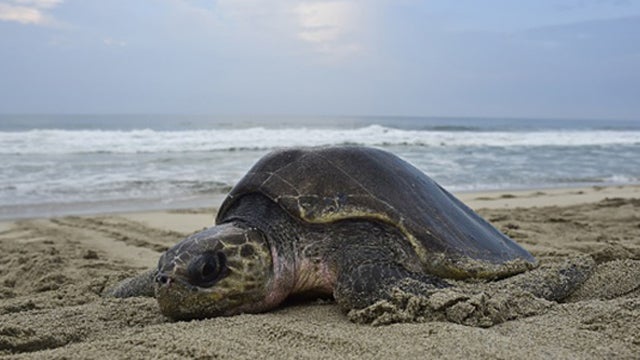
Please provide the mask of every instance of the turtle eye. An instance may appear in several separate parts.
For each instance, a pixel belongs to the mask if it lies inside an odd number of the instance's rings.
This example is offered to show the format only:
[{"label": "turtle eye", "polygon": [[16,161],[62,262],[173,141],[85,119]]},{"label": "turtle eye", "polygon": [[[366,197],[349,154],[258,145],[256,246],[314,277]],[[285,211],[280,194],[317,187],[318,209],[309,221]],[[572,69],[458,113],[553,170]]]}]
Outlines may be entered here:
[{"label": "turtle eye", "polygon": [[221,252],[206,252],[193,260],[189,265],[187,269],[187,273],[189,278],[189,282],[200,287],[209,287],[213,285],[222,277],[226,274],[226,256]]}]

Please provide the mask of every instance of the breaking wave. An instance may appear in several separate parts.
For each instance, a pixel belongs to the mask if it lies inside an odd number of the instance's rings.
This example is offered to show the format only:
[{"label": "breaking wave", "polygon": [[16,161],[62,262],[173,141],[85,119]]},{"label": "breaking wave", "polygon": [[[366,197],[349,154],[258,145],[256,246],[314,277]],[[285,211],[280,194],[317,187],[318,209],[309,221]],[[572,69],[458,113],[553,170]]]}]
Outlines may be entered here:
[{"label": "breaking wave", "polygon": [[264,150],[289,146],[312,146],[348,144],[374,146],[450,147],[482,147],[557,146],[566,147],[620,145],[640,145],[640,131],[600,130],[487,131],[415,130],[398,129],[376,125],[352,129],[289,128],[281,129],[273,129],[261,127],[238,129],[172,131],[144,130],[117,131],[105,130],[33,130],[18,132],[0,132],[0,154],[67,154],[90,153],[159,153]]}]

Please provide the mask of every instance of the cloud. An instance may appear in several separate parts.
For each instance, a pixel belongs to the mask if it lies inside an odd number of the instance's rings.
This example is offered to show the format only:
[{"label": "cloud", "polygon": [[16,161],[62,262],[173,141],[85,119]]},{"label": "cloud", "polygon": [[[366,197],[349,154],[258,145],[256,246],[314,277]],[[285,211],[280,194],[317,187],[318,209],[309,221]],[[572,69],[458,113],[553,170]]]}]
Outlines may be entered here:
[{"label": "cloud", "polygon": [[264,46],[272,46],[280,48],[284,46],[322,54],[328,58],[341,58],[358,53],[363,47],[357,36],[362,30],[362,15],[366,6],[375,6],[378,0],[367,2],[360,0],[218,0],[215,4],[182,0],[168,0],[184,12],[187,8],[192,12],[194,19],[201,17],[203,13],[207,14],[212,26],[216,26],[220,32],[244,37],[243,41],[249,39],[253,42],[257,41]]},{"label": "cloud", "polygon": [[631,5],[631,1],[627,0],[566,0],[561,3],[555,5],[558,10],[565,11],[570,11],[583,8],[608,6],[615,7],[627,7]]},{"label": "cloud", "polygon": [[63,2],[62,0],[12,0],[12,2],[25,6],[28,6],[43,9],[49,9],[55,7]]},{"label": "cloud", "polygon": [[301,40],[311,44],[316,51],[326,53],[331,53],[343,55],[353,52],[357,52],[360,46],[349,38],[359,23],[358,14],[358,4],[353,2],[339,1],[322,1],[318,2],[303,2],[297,5],[294,9],[297,19],[298,28],[297,37]]},{"label": "cloud", "polygon": [[123,47],[127,45],[127,41],[117,40],[110,37],[108,37],[103,39],[103,43],[105,46],[112,47]]},{"label": "cloud", "polygon": [[11,21],[20,23],[25,24],[41,24],[44,20],[44,16],[40,10],[32,8],[21,6],[17,6],[9,4],[4,3],[0,3],[0,20],[5,21]]},{"label": "cloud", "polygon": [[43,25],[43,26],[56,24],[56,20],[47,13],[46,11],[54,8],[62,3],[62,0],[12,0],[8,2],[0,2],[0,21],[5,21],[16,22],[27,25]]}]

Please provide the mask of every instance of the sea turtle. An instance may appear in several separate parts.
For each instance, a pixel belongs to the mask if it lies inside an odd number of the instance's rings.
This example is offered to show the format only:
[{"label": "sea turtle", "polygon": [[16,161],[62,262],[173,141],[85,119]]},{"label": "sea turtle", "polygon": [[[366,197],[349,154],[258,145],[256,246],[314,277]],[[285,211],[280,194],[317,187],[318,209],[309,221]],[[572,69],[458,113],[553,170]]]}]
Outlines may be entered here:
[{"label": "sea turtle", "polygon": [[[291,296],[332,296],[344,310],[360,309],[391,298],[397,289],[422,296],[450,287],[456,280],[471,278],[496,280],[536,268],[538,263],[531,254],[499,231],[417,168],[389,152],[374,148],[351,146],[310,148],[291,148],[274,151],[260,159],[229,193],[220,208],[213,226],[187,237],[162,255],[157,268],[121,283],[108,291],[108,295],[119,297],[155,295],[163,314],[174,319],[188,319],[261,312],[273,309]],[[533,281],[534,295],[557,300],[567,295],[585,276],[573,266],[571,271],[562,270],[562,281],[547,284]]]}]

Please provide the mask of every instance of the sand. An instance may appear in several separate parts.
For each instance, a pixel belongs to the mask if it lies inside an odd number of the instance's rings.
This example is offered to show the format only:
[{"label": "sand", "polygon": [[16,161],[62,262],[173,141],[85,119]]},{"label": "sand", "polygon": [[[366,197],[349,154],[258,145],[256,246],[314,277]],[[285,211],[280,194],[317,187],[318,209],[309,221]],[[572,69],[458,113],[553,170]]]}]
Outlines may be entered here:
[{"label": "sand", "polygon": [[564,302],[543,301],[530,313],[505,314],[496,306],[501,322],[458,324],[443,318],[417,318],[423,321],[375,326],[354,323],[330,300],[291,304],[269,313],[175,323],[161,316],[154,300],[145,298],[105,299],[100,296],[102,290],[120,280],[154,266],[160,253],[183,237],[212,223],[214,209],[202,209],[28,220],[0,223],[0,358],[229,358],[517,358],[528,359],[555,358],[640,359],[640,186],[460,194],[461,198],[496,226],[532,252],[545,267],[572,259],[587,259],[595,264],[594,271],[584,284]]}]

